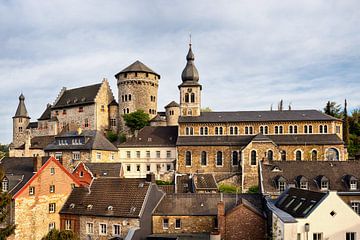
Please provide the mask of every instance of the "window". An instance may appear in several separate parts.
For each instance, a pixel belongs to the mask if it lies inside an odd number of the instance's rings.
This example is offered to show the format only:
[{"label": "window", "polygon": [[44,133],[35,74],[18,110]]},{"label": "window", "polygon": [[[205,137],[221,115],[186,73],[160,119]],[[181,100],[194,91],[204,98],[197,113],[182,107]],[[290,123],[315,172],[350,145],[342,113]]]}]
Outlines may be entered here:
[{"label": "window", "polygon": [[329,148],[327,152],[326,150],[326,160],[329,161],[338,161],[339,159],[339,154],[338,150],[334,148],[330,148],[330,150]]},{"label": "window", "polygon": [[320,125],[319,128],[319,133],[323,133],[323,125]]},{"label": "window", "polygon": [[308,183],[304,181],[302,182],[300,182],[300,189],[302,189],[307,190],[308,188]]},{"label": "window", "polygon": [[236,151],[233,151],[232,156],[232,164],[233,166],[237,166],[239,163],[238,154],[240,154]]},{"label": "window", "polygon": [[111,127],[115,127],[117,124],[116,123],[116,119],[110,119],[110,125]]},{"label": "window", "polygon": [[223,127],[215,127],[215,135],[223,135]]},{"label": "window", "polygon": [[116,154],[112,153],[110,155],[110,160],[115,160],[115,155]]},{"label": "window", "polygon": [[131,165],[129,164],[125,167],[128,167],[126,168],[128,173],[129,172],[131,171]]},{"label": "window", "polygon": [[249,126],[245,127],[245,134],[253,134],[253,127],[252,126],[248,127]]},{"label": "window", "polygon": [[2,182],[2,190],[3,192],[7,192],[9,189],[9,180],[6,178],[4,178]]},{"label": "window", "polygon": [[304,133],[312,133],[312,125],[305,125],[304,128]]},{"label": "window", "polygon": [[273,151],[272,150],[268,150],[267,155],[267,159],[270,161],[274,160],[273,159]]},{"label": "window", "polygon": [[297,130],[297,125],[290,125],[289,128],[289,132],[290,134],[294,134],[295,132],[295,135],[298,131]]},{"label": "window", "polygon": [[85,176],[84,175],[83,171],[80,171],[79,176],[81,177]]},{"label": "window", "polygon": [[54,229],[55,229],[55,222],[51,222],[50,224],[49,222],[49,231],[50,231]]},{"label": "window", "polygon": [[73,152],[73,160],[80,160],[80,152]]},{"label": "window", "polygon": [[193,135],[194,134],[193,127],[186,127],[185,131],[186,129],[186,135]]},{"label": "window", "polygon": [[185,95],[185,102],[188,103],[189,101],[189,94],[187,92]]},{"label": "window", "polygon": [[329,182],[325,180],[323,181],[321,181],[321,190],[328,190],[329,186]]},{"label": "window", "polygon": [[49,206],[49,213],[55,213],[56,209],[56,204],[54,203],[50,203]]},{"label": "window", "polygon": [[84,121],[84,127],[87,128],[89,127],[89,121],[90,120],[86,119]]},{"label": "window", "polygon": [[83,112],[83,107],[79,107],[78,112]]},{"label": "window", "polygon": [[55,174],[55,168],[51,167],[53,168],[50,168],[50,174],[53,175]]},{"label": "window", "polygon": [[202,151],[201,154],[201,164],[202,166],[206,166],[207,164],[207,152],[206,151]]},{"label": "window", "polygon": [[99,229],[99,234],[102,235],[106,235],[107,233],[107,224],[101,223],[100,222]]},{"label": "window", "polygon": [[268,126],[260,126],[260,130],[259,128],[261,134],[268,134]]},{"label": "window", "polygon": [[63,115],[66,115],[66,110],[64,108],[63,112]]},{"label": "window", "polygon": [[160,151],[156,151],[156,157],[159,158],[160,158],[160,154],[161,156]]},{"label": "window", "polygon": [[146,158],[150,158],[150,151],[146,151]]},{"label": "window", "polygon": [[86,233],[89,234],[93,234],[94,232],[94,224],[90,222],[87,222],[86,225]]},{"label": "window", "polygon": [[121,232],[121,226],[119,224],[115,224],[114,226],[113,224],[113,234],[116,236],[120,236]]},{"label": "window", "polygon": [[138,163],[136,166],[136,169],[139,173],[140,171],[140,165]]},{"label": "window", "polygon": [[324,133],[327,133],[328,131],[328,129],[327,125],[324,125]]},{"label": "window", "polygon": [[311,155],[311,160],[313,161],[317,161],[317,151],[316,150],[312,150]]},{"label": "window", "polygon": [[281,125],[279,126],[275,126],[274,129],[274,133],[277,134],[282,134],[283,132],[283,126]]},{"label": "window", "polygon": [[65,230],[71,230],[71,220],[65,220]]},{"label": "window", "polygon": [[340,134],[341,130],[340,131],[340,126],[336,126],[336,133],[339,134]]},{"label": "window", "polygon": [[313,240],[323,240],[323,234],[321,233],[313,233]]},{"label": "window", "polygon": [[171,169],[171,164],[167,164],[166,167],[167,171],[170,171]]},{"label": "window", "polygon": [[300,150],[297,150],[295,154],[295,157],[296,161],[301,161],[302,159],[302,154]]},{"label": "window", "polygon": [[168,229],[169,227],[169,219],[168,218],[164,218],[163,221],[163,229]]},{"label": "window", "polygon": [[278,184],[278,189],[280,192],[284,192],[286,187],[286,183],[283,181],[279,181]]},{"label": "window", "polygon": [[257,156],[255,155],[257,155],[255,150],[252,150],[251,153],[251,163],[249,164],[254,165],[258,164],[257,163]]},{"label": "window", "polygon": [[127,158],[131,158],[131,151],[126,151],[126,156]]},{"label": "window", "polygon": [[346,232],[346,240],[356,240],[356,233],[354,232]]},{"label": "window", "polygon": [[62,153],[61,152],[57,152],[56,154],[55,152],[55,158],[59,161],[63,160],[62,159]]},{"label": "window", "polygon": [[50,190],[49,188],[50,193],[55,193],[55,185],[50,185]]},{"label": "window", "polygon": [[97,160],[101,160],[101,153],[99,152],[96,153],[96,158]]},{"label": "window", "polygon": [[146,168],[149,173],[150,169],[151,169],[149,164],[148,165],[147,163]]},{"label": "window", "polygon": [[192,156],[191,157],[191,152],[190,151],[186,151],[185,156],[186,166],[191,166]]},{"label": "window", "polygon": [[281,159],[282,161],[286,161],[286,151],[282,150],[281,153]]},{"label": "window", "polygon": [[222,151],[217,151],[216,158],[216,165],[218,166],[222,166],[223,164],[223,155]]},{"label": "window", "polygon": [[132,97],[130,93],[128,97],[128,98],[130,102]]},{"label": "window", "polygon": [[29,189],[29,195],[34,195],[35,193],[35,187],[34,186],[30,186]]},{"label": "window", "polygon": [[301,240],[301,233],[297,233],[297,240]]},{"label": "window", "polygon": [[351,207],[356,213],[360,214],[360,201],[351,201]]},{"label": "window", "polygon": [[355,180],[350,180],[350,190],[357,190],[357,181]]},{"label": "window", "polygon": [[180,229],[181,227],[181,219],[176,219],[175,222],[175,229]]},{"label": "window", "polygon": [[166,156],[167,158],[171,158],[171,151],[166,151]]},{"label": "window", "polygon": [[200,135],[208,135],[208,127],[200,127]]},{"label": "window", "polygon": [[23,130],[23,128],[21,127],[19,127],[19,132],[22,132]]},{"label": "window", "polygon": [[195,101],[195,94],[193,93],[191,93],[191,102],[194,103]]}]

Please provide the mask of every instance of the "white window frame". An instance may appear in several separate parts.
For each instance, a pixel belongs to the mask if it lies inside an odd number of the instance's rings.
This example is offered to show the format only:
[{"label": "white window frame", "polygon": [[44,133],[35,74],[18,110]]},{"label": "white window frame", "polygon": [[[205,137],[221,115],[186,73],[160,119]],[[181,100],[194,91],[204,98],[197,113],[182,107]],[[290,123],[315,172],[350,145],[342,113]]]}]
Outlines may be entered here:
[{"label": "white window frame", "polygon": [[49,231],[53,230],[54,228],[55,230],[55,222],[50,222],[49,225]]},{"label": "white window frame", "polygon": [[50,192],[51,193],[55,193],[55,188],[56,190],[55,185],[50,185],[49,193]]},{"label": "white window frame", "polygon": [[321,190],[328,190],[329,188],[329,182],[327,181],[321,181]]},{"label": "white window frame", "polygon": [[322,232],[320,233],[313,233],[313,240],[323,240],[323,233]]},{"label": "white window frame", "polygon": [[131,158],[131,151],[126,151],[126,158],[129,159]]},{"label": "white window frame", "polygon": [[[356,232],[346,232],[345,238],[346,237],[345,239],[348,240],[356,240],[357,239],[357,235]],[[349,233],[349,238],[348,236]]]},{"label": "white window frame", "polygon": [[[175,229],[181,229],[181,220],[180,218],[176,218],[175,221]],[[177,222],[179,220],[180,225],[178,228],[177,226]]]},{"label": "white window frame", "polygon": [[136,156],[137,158],[141,158],[141,152],[140,151],[136,151]]},{"label": "white window frame", "polygon": [[92,222],[87,222],[86,225],[86,233],[89,234],[94,234],[94,223]]},{"label": "white window frame", "polygon": [[56,211],[56,203],[49,203],[49,213],[55,213]]},{"label": "white window frame", "polygon": [[171,158],[171,151],[169,150],[166,151],[166,156],[167,158]]},{"label": "white window frame", "polygon": [[[103,235],[101,236],[107,235],[107,231],[108,233],[107,228],[107,224],[105,223],[99,223],[99,235]],[[105,226],[105,233],[103,230],[104,230],[104,229],[101,227]]]},{"label": "white window frame", "polygon": [[52,167],[50,169],[50,174],[53,175],[55,174],[55,169],[56,168]]},{"label": "white window frame", "polygon": [[161,151],[157,150],[156,153],[156,158],[161,158]]},{"label": "white window frame", "polygon": [[357,181],[355,180],[350,180],[350,190],[357,190]]},{"label": "white window frame", "polygon": [[[119,224],[114,224],[113,227],[113,235],[116,236],[120,236],[121,234],[121,225]],[[116,231],[116,228],[118,228],[118,231]]]},{"label": "white window frame", "polygon": [[279,192],[284,192],[286,189],[286,182],[280,181],[278,183],[278,188]]},{"label": "white window frame", "polygon": [[358,214],[360,214],[360,201],[351,201],[350,204],[352,209]]},{"label": "white window frame", "polygon": [[29,195],[33,196],[34,194],[35,196],[35,187],[33,186],[29,186]]},{"label": "white window frame", "polygon": [[308,188],[308,182],[300,182],[300,189],[302,189],[307,190]]},{"label": "white window frame", "polygon": [[[163,225],[163,229],[169,229],[169,221],[170,223],[169,218],[163,218],[162,225]],[[167,222],[165,225],[165,220],[167,220]]]},{"label": "white window frame", "polygon": [[2,191],[5,192],[9,191],[9,180],[6,178],[4,178],[2,182]]},{"label": "white window frame", "polygon": [[65,221],[65,230],[71,230],[71,220],[67,219]]},{"label": "white window frame", "polygon": [[78,151],[74,151],[76,152],[72,152],[73,156],[73,160],[80,160],[80,152]]},{"label": "white window frame", "polygon": [[101,152],[96,152],[96,158],[97,160],[101,160],[102,156]]}]

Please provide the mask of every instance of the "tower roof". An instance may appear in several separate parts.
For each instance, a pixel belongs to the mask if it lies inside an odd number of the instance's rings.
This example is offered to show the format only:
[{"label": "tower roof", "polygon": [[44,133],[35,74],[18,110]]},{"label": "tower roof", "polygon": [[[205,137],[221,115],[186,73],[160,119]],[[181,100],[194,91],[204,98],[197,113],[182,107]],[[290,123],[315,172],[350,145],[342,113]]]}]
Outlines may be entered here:
[{"label": "tower roof", "polygon": [[157,75],[160,79],[160,75],[141,62],[138,60],[136,61],[121,71],[115,75],[116,79],[121,73],[138,72],[151,73]]},{"label": "tower roof", "polygon": [[165,108],[176,107],[180,107],[180,105],[174,101],[171,102],[165,106]]},{"label": "tower roof", "polygon": [[186,57],[187,63],[182,73],[182,81],[185,82],[198,82],[199,80],[199,76],[198,71],[195,66],[194,61],[195,58],[193,53],[192,51],[191,44],[189,44],[189,49],[188,53]]},{"label": "tower roof", "polygon": [[27,110],[25,104],[25,98],[23,94],[21,92],[21,95],[19,97],[19,102],[14,118],[17,117],[22,117],[29,118]]}]

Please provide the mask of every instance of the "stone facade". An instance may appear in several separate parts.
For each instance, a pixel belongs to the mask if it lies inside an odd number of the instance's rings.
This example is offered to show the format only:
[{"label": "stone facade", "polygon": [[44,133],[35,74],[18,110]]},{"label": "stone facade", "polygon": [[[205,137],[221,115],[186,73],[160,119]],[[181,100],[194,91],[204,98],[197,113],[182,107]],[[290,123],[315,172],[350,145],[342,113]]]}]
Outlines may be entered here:
[{"label": "stone facade", "polygon": [[201,86],[191,86],[193,87],[187,86],[181,86],[180,89],[180,112],[181,116],[199,116],[201,113]]},{"label": "stone facade", "polygon": [[[162,234],[166,233],[170,234],[175,233],[209,233],[213,231],[215,227],[215,222],[216,216],[152,216],[153,228],[153,234]],[[169,223],[168,228],[164,228],[163,223],[164,219],[168,219]],[[175,225],[176,219],[180,219],[180,228],[176,228]]]},{"label": "stone facade", "polygon": [[12,148],[16,148],[20,146],[25,143],[26,136],[30,134],[28,130],[27,129],[28,124],[29,126],[30,118],[28,117],[13,117],[13,137]]},{"label": "stone facade", "polygon": [[[73,177],[61,166],[57,163],[55,159],[50,159],[40,170],[14,197],[14,218],[16,226],[14,239],[32,239],[36,240],[41,238],[48,233],[51,222],[54,223],[56,228],[60,228],[60,221],[59,212],[72,190],[73,186],[79,186]],[[50,211],[50,204],[55,204],[55,208],[53,212]],[[54,188],[54,192],[50,192],[50,185],[56,186]],[[29,187],[34,188],[34,194],[30,194]],[[54,172],[52,175],[51,170],[52,168]]]},{"label": "stone facade", "polygon": [[178,119],[180,115],[180,108],[175,106],[174,107],[170,107],[166,108],[166,125],[169,126],[178,126]]}]

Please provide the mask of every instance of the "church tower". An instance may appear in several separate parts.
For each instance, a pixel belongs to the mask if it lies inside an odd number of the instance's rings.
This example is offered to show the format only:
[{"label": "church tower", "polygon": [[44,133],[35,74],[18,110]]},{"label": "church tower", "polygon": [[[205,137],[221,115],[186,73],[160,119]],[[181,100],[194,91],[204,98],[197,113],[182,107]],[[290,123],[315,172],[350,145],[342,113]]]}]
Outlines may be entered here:
[{"label": "church tower", "polygon": [[157,105],[158,87],[160,75],[155,72],[140,61],[137,61],[132,64],[115,75],[116,80],[117,78],[118,94],[119,109],[120,123],[120,130],[124,130],[124,122],[122,118],[123,115],[134,112],[138,110],[143,110],[144,112],[149,114],[151,120],[153,118],[157,115]]},{"label": "church tower", "polygon": [[23,94],[22,93],[19,97],[19,103],[14,117],[13,118],[13,139],[12,144],[14,148],[18,147],[25,143],[26,137],[26,131],[30,121],[30,116],[29,118],[28,113],[25,104],[25,98]]},{"label": "church tower", "polygon": [[186,57],[187,63],[182,73],[182,83],[178,87],[180,91],[180,116],[200,116],[201,112],[201,93],[202,87],[199,83],[199,75],[197,70],[194,64],[194,55],[192,51],[192,45],[190,42],[189,46],[189,50]]}]

